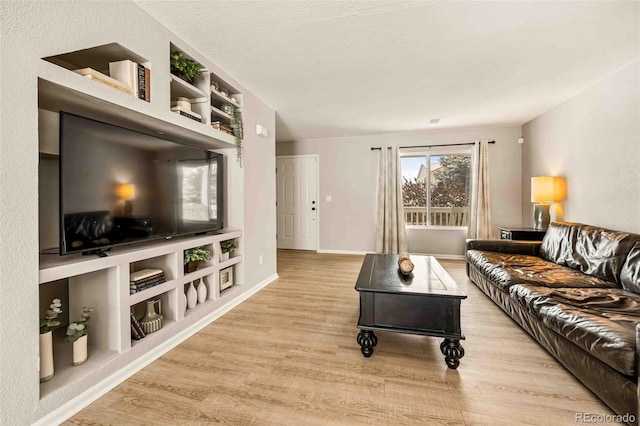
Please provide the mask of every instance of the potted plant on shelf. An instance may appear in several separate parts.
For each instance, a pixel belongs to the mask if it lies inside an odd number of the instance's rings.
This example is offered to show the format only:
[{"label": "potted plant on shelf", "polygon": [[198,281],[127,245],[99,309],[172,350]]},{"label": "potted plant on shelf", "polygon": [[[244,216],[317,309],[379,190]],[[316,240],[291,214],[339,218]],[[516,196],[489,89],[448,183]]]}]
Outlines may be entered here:
[{"label": "potted plant on shelf", "polygon": [[170,53],[170,72],[180,78],[191,84],[202,78],[202,65],[195,61],[184,57],[184,53],[180,51],[175,51]]},{"label": "potted plant on shelf", "polygon": [[184,251],[184,269],[185,273],[189,273],[194,272],[197,268],[199,262],[204,261],[209,261],[211,258],[211,254],[208,250],[203,247],[199,247],[188,249]]},{"label": "potted plant on shelf", "polygon": [[235,244],[234,240],[228,240],[224,241],[221,241],[220,245],[221,247],[221,261],[224,261],[229,259],[230,253],[232,253],[238,248]]},{"label": "potted plant on shelf", "polygon": [[40,350],[40,382],[44,382],[50,380],[54,374],[53,352],[52,335],[52,331],[61,324],[57,317],[62,312],[60,299],[53,299],[49,309],[45,312],[45,317],[40,319],[40,336],[39,340]]},{"label": "potted plant on shelf", "polygon": [[242,166],[242,151],[243,129],[243,123],[240,111],[232,104],[228,103],[224,103],[221,110],[230,116],[230,125],[232,129],[234,134],[237,151],[237,161],[241,168]]},{"label": "potted plant on shelf", "polygon": [[90,319],[90,315],[94,308],[92,307],[82,307],[82,314],[81,318],[69,324],[67,328],[65,341],[73,344],[73,365],[76,366],[84,364],[87,359],[87,339],[88,323]]}]

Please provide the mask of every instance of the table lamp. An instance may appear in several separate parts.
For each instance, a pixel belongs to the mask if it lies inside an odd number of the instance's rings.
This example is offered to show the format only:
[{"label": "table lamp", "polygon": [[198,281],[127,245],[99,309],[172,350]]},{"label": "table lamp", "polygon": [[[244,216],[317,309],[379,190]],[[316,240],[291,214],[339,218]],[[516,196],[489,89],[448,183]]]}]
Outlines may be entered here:
[{"label": "table lamp", "polygon": [[531,177],[531,200],[534,204],[533,216],[534,224],[534,229],[539,230],[547,229],[550,222],[550,203],[561,201],[566,198],[566,182],[564,178],[547,176]]}]

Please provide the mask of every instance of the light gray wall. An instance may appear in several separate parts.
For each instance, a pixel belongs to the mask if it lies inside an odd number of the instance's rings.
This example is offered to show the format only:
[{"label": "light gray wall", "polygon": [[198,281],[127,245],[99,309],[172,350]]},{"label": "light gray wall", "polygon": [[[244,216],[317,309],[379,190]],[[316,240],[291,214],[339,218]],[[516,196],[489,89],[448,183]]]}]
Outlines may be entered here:
[{"label": "light gray wall", "polygon": [[[319,154],[320,186],[319,202],[320,250],[337,251],[371,252],[375,250],[376,207],[378,151],[371,151],[370,147],[389,146],[411,146],[431,144],[447,144],[471,142],[475,140],[496,140],[496,144],[490,146],[490,163],[492,202],[492,212],[495,225],[521,226],[521,146],[516,142],[522,130],[518,126],[499,128],[445,130],[439,131],[417,131],[383,135],[281,142],[276,143],[276,156]],[[466,232],[460,230],[408,229],[407,236],[410,252],[449,255],[463,255]],[[332,202],[324,201],[327,195],[332,195]]]},{"label": "light gray wall", "polygon": [[[38,253],[39,232],[38,201],[38,77],[44,68],[51,74],[71,72],[41,60],[44,57],[115,42],[146,57],[150,62],[158,84],[152,85],[152,103],[149,107],[164,111],[169,107],[168,94],[169,86],[163,78],[169,76],[168,53],[170,40],[187,49],[190,45],[172,33],[132,2],[94,1],[90,2],[2,1],[0,5],[0,54],[3,59],[0,64],[0,200],[0,317],[4,320],[0,332],[0,424],[29,424],[43,414],[39,400],[38,347],[39,290],[38,281],[39,258]],[[252,186],[245,192],[242,186],[235,188],[232,197],[246,197],[248,205],[239,207],[233,221],[235,228],[245,227],[245,284],[252,285],[275,275],[275,150],[272,138],[260,146],[253,137],[248,137],[245,146],[245,168],[241,171]],[[244,94],[247,137],[254,119],[248,115],[256,113],[273,134],[274,111],[240,85],[233,82]],[[260,266],[255,253],[264,253],[264,263]],[[257,211],[264,219],[258,224],[253,220]],[[154,100],[165,97],[166,106]]]},{"label": "light gray wall", "polygon": [[523,154],[522,217],[523,223],[531,225],[530,177],[541,175],[565,176],[567,180],[567,199],[559,206],[558,219],[562,219],[562,207],[565,220],[590,224],[617,230],[640,232],[640,96],[639,61],[636,60],[560,105],[522,126],[525,139]]}]

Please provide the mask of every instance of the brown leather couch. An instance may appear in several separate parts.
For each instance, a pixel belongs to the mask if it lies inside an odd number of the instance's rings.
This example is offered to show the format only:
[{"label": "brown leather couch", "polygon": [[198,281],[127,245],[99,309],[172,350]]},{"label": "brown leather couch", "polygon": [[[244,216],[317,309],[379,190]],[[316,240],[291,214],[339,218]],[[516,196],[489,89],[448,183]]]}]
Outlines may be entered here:
[{"label": "brown leather couch", "polygon": [[638,389],[640,338],[640,235],[614,231],[576,223],[552,223],[542,242],[499,240],[467,240],[467,275],[472,281],[586,386],[601,399],[628,423],[638,424]]}]

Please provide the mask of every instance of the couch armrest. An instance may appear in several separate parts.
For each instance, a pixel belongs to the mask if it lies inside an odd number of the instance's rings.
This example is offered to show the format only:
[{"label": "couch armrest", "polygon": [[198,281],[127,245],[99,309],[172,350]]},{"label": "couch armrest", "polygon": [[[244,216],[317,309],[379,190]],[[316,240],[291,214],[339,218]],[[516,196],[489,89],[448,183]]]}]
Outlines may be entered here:
[{"label": "couch armrest", "polygon": [[502,240],[490,240],[468,239],[466,242],[466,250],[475,250],[490,251],[502,253],[538,256],[541,243],[540,241],[524,241]]}]

